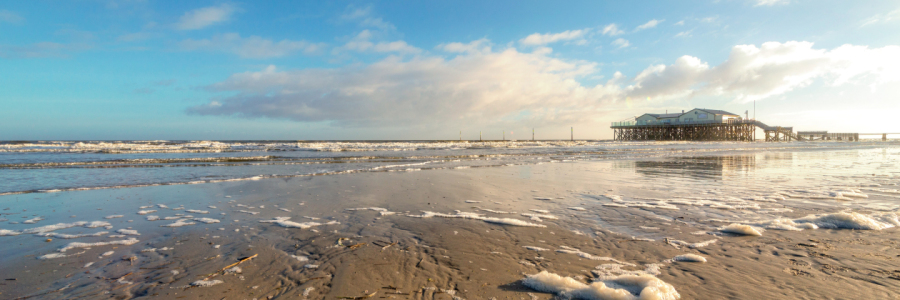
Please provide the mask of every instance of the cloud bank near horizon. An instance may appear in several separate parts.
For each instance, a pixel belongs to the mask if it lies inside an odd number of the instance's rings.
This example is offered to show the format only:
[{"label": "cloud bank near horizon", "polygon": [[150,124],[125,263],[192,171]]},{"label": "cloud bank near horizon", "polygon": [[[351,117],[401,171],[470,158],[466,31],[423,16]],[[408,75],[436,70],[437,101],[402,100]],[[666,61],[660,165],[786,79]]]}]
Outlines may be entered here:
[{"label": "cloud bank near horizon", "polygon": [[865,46],[844,45],[831,50],[817,49],[809,42],[770,42],[760,45],[735,45],[726,61],[714,67],[694,56],[682,56],[669,65],[652,65],[630,78],[617,71],[610,79],[592,86],[583,84],[586,78],[599,76],[599,64],[587,61],[561,59],[552,56],[552,49],[541,47],[527,54],[512,47],[498,51],[491,50],[490,41],[482,39],[467,43],[441,44],[436,48],[450,53],[417,55],[412,57],[392,56],[371,64],[328,69],[279,70],[275,65],[259,71],[234,74],[224,81],[208,86],[207,90],[232,94],[187,109],[189,114],[284,119],[305,122],[328,122],[338,127],[432,125],[452,123],[477,124],[507,123],[540,124],[550,126],[595,120],[611,107],[653,98],[663,101],[700,96],[720,96],[741,103],[775,97],[809,85],[818,80],[833,86],[864,82],[872,86],[900,80],[900,46],[869,48]]},{"label": "cloud bank near horizon", "polygon": [[548,125],[588,121],[603,113],[604,107],[632,99],[656,98],[665,100],[702,95],[727,96],[738,102],[760,100],[783,94],[821,80],[831,85],[841,85],[862,78],[873,84],[900,81],[900,47],[894,46],[873,49],[863,46],[845,45],[831,50],[815,49],[810,42],[765,43],[760,46],[740,45],[734,47],[726,61],[714,67],[696,57],[682,56],[671,65],[652,65],[630,79],[618,72],[604,83],[588,86],[581,83],[586,76],[596,76],[599,71],[598,64],[592,62],[554,58],[545,49],[527,53],[511,48],[493,52],[483,38],[469,43],[451,43],[437,48],[459,53],[449,58],[439,55],[420,55],[409,58],[391,56],[373,64],[329,69],[281,70],[272,65],[260,71],[233,74],[226,80],[207,87],[209,91],[234,93],[232,96],[217,99],[188,109],[191,114],[283,119],[305,122],[328,122],[340,127],[377,126],[403,126],[415,124],[526,122]]}]

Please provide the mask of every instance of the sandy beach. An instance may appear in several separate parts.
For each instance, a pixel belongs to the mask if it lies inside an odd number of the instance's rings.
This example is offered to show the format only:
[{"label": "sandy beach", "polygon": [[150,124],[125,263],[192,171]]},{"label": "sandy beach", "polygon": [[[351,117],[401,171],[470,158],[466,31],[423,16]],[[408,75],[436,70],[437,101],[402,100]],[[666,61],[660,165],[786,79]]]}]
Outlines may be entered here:
[{"label": "sandy beach", "polygon": [[[768,183],[768,196],[788,186],[822,181],[812,174],[791,177],[788,183],[775,181],[762,165],[781,157],[765,153],[749,167],[746,156],[707,157],[718,167],[679,172],[682,176],[655,176],[653,171],[677,170],[666,166],[679,161],[670,159],[565,162],[501,167],[394,172],[378,172],[217,183],[11,195],[2,197],[3,219],[21,221],[43,219],[30,224],[3,225],[1,299],[119,299],[142,298],[183,299],[550,299],[554,297],[584,299],[884,299],[897,297],[900,286],[900,241],[893,223],[873,217],[885,211],[851,207],[863,201],[812,200],[808,197],[723,201],[729,208],[648,199],[670,199],[686,191],[707,195],[713,189],[723,200],[735,185],[753,191]],[[856,230],[842,227],[825,228],[823,218],[804,223],[803,216],[841,212],[841,205],[886,227],[882,230]],[[770,223],[762,223],[771,210],[796,221],[797,230],[779,230]],[[863,180],[881,182],[879,189],[898,182],[891,176],[844,176],[834,180],[858,184]],[[890,193],[872,194],[866,203],[897,203]],[[738,216],[759,236],[728,228]],[[801,224],[817,224],[815,231]]]}]

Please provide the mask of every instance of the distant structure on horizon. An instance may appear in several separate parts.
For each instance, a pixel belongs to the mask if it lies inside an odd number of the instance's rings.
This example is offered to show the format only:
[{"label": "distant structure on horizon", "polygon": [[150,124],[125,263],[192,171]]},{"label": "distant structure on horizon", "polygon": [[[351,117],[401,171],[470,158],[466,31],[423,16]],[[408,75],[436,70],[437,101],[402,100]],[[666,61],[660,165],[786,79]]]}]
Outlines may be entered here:
[{"label": "distant structure on horizon", "polygon": [[686,112],[659,114],[647,113],[621,122],[613,122],[611,127],[614,131],[614,139],[623,141],[634,140],[677,140],[700,141],[755,141],[756,127],[762,128],[766,134],[766,141],[787,141],[799,139],[791,127],[769,126],[756,120],[742,118],[740,115],[721,110],[696,108]]}]

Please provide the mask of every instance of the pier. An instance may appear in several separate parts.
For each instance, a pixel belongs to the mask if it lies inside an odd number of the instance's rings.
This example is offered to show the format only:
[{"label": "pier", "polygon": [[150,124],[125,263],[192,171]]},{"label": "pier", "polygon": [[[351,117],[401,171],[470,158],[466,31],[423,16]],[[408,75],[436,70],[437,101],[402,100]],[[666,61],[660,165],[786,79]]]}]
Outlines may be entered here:
[{"label": "pier", "polygon": [[802,131],[794,132],[793,127],[781,126],[771,126],[758,120],[743,118],[739,115],[720,110],[698,108],[687,112],[658,114],[649,113],[622,121],[612,123],[610,128],[614,130],[614,141],[648,141],[652,140],[663,141],[756,141],[756,129],[762,129],[766,142],[812,141],[818,140],[825,141],[859,141],[860,135],[880,135],[883,141],[888,141],[888,135],[900,133],[830,133],[826,131]]}]

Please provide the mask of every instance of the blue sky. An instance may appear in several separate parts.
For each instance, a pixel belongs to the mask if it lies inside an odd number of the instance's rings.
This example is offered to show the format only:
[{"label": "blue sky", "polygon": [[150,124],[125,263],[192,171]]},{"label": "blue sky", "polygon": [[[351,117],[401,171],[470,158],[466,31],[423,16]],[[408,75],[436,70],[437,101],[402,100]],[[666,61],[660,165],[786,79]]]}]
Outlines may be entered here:
[{"label": "blue sky", "polygon": [[486,138],[530,138],[531,128],[536,128],[538,138],[567,138],[573,126],[578,138],[611,138],[610,123],[648,112],[669,112],[701,107],[752,113],[754,100],[758,119],[774,125],[793,126],[797,129],[854,132],[900,131],[894,120],[900,104],[900,4],[895,1],[730,0],[708,1],[506,1],[265,2],[169,1],[6,1],[0,7],[0,140],[150,139],[456,139],[477,139],[480,130]]}]

